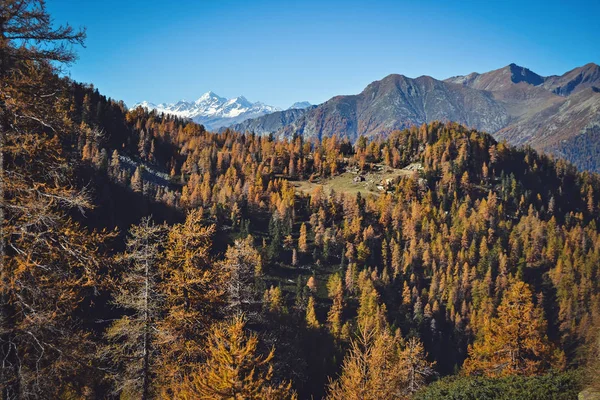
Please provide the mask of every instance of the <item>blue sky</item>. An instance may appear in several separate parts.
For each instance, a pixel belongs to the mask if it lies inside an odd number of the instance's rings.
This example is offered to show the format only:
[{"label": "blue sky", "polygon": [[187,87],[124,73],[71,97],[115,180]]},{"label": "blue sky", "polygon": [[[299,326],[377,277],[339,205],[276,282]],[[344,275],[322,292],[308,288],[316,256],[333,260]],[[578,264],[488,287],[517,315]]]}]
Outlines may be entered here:
[{"label": "blue sky", "polygon": [[559,74],[589,62],[600,63],[600,1],[459,1],[312,1],[239,1],[235,0],[127,1],[108,0],[98,1],[48,0],[47,7],[57,24],[67,22],[75,26],[87,26],[87,47],[79,49],[79,60],[67,69],[73,79],[94,84],[104,95],[123,100],[130,106],[137,101],[170,102],[182,99],[193,100],[209,89],[224,97],[245,95],[248,99],[286,108],[296,101],[322,102],[335,95],[359,93],[366,85],[391,73],[399,73],[412,77],[430,75],[438,79],[499,68],[513,62],[543,75]]}]

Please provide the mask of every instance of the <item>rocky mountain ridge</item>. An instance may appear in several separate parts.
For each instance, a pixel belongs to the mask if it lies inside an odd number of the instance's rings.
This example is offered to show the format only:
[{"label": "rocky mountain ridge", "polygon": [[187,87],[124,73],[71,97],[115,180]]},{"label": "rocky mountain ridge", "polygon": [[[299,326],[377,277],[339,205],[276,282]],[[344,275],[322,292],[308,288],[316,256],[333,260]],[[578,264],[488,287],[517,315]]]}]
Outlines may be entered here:
[{"label": "rocky mountain ridge", "polygon": [[[504,139],[516,145],[528,144],[537,149],[564,157],[583,169],[600,171],[600,142],[584,137],[596,133],[600,124],[600,66],[590,63],[559,76],[542,76],[528,69],[514,64],[487,73],[476,73],[439,80],[426,76],[414,78],[393,74],[370,84],[359,94],[334,97],[320,105],[301,110],[286,110],[248,120],[231,126],[235,130],[282,136],[301,134],[308,138],[340,135],[355,140],[361,136],[371,137],[386,134],[392,131],[437,120],[458,122],[492,134],[498,139]],[[587,148],[581,148],[582,143],[587,143]]]}]

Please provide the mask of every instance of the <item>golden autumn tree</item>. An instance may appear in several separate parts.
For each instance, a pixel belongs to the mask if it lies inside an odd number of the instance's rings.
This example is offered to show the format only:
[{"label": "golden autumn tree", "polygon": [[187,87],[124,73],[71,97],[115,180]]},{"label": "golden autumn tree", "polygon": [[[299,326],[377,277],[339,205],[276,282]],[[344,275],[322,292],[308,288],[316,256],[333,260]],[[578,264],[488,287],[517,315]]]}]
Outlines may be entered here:
[{"label": "golden autumn tree", "polygon": [[434,363],[428,362],[422,342],[418,339],[413,337],[406,342],[400,355],[401,364],[405,365],[405,369],[407,374],[406,379],[406,385],[403,393],[406,395],[411,395],[416,392],[425,385],[427,378],[428,378],[436,374],[433,368]]},{"label": "golden autumn tree", "polygon": [[434,374],[433,363],[428,362],[422,343],[417,338],[410,338],[406,344],[400,335],[399,330],[392,334],[385,315],[385,305],[380,303],[378,295],[372,281],[368,276],[369,271],[365,268],[359,276],[359,282],[361,293],[357,319],[358,327],[357,335],[351,342],[351,347],[342,364],[342,373],[336,381],[330,382],[328,389],[328,399],[334,400],[351,399],[389,399],[408,398],[422,386],[428,377]]},{"label": "golden autumn tree", "polygon": [[305,223],[302,223],[301,226],[300,231],[300,235],[298,241],[298,245],[299,251],[304,253],[308,251],[307,236],[307,228]]},{"label": "golden autumn tree", "polygon": [[306,285],[310,292],[314,294],[317,290],[317,284],[314,275],[310,277],[309,278]]},{"label": "golden autumn tree", "polygon": [[266,355],[259,354],[258,350],[259,340],[255,334],[248,334],[245,330],[245,323],[242,315],[238,315],[229,321],[215,325],[211,331],[207,341],[206,350],[206,360],[188,381],[186,386],[176,393],[175,398],[188,400],[197,399],[215,400],[222,399],[242,400],[261,399],[282,400],[296,398],[290,383],[273,383],[273,369],[271,362],[274,356],[274,348]]},{"label": "golden autumn tree", "polygon": [[405,388],[408,375],[406,365],[401,357],[400,341],[398,337],[391,335],[388,329],[380,329],[372,323],[360,327],[356,338],[352,340],[349,352],[345,357],[342,366],[342,373],[337,380],[329,384],[327,399],[332,400],[375,400],[401,398]]},{"label": "golden autumn tree", "polygon": [[74,168],[78,161],[68,150],[68,142],[78,129],[68,118],[65,99],[66,83],[55,74],[60,63],[71,62],[76,56],[69,46],[83,43],[86,34],[69,26],[53,27],[42,0],[1,0],[0,6],[0,220],[2,224],[0,246],[0,357],[3,361],[0,370],[0,398],[46,397],[57,398],[66,392],[81,393],[89,383],[83,376],[90,371],[91,357],[94,353],[87,334],[83,330],[74,315],[86,292],[97,284],[96,273],[101,253],[98,247],[104,235],[88,232],[72,219],[75,215],[79,217],[92,206],[89,195],[75,185]]},{"label": "golden autumn tree", "polygon": [[359,306],[357,312],[357,323],[361,328],[366,327],[370,329],[370,325],[375,325],[373,329],[380,330],[387,326],[386,314],[387,310],[385,304],[381,304],[379,295],[370,278],[366,276],[368,271],[369,270],[364,269],[359,276],[360,293],[359,302]]},{"label": "golden autumn tree", "polygon": [[513,278],[498,307],[497,316],[493,317],[481,330],[477,339],[469,348],[469,354],[463,368],[465,373],[473,375],[499,376],[514,375],[532,375],[540,373],[548,369],[553,363],[557,361],[552,346],[549,342],[546,335],[547,324],[539,307],[535,307],[532,300],[532,292],[527,284]]},{"label": "golden autumn tree", "polygon": [[206,226],[202,224],[202,210],[194,210],[189,212],[184,223],[174,225],[168,232],[162,265],[160,290],[164,300],[164,316],[158,324],[159,335],[158,340],[161,353],[161,379],[165,380],[163,391],[179,383],[184,375],[190,372],[201,356],[203,335],[209,327],[214,317],[225,303],[225,292],[224,285],[228,274],[216,269],[210,257],[210,251],[215,225]]},{"label": "golden autumn tree", "polygon": [[[586,372],[588,384],[591,390],[596,393],[600,393],[600,382],[597,377],[600,376],[600,324],[596,322],[591,330],[590,338],[588,339],[587,360]],[[598,313],[594,316],[598,319]]]},{"label": "golden autumn tree", "polygon": [[317,318],[315,308],[315,303],[314,298],[313,296],[309,296],[308,301],[306,308],[306,313],[305,318],[307,326],[312,329],[319,329],[321,325],[320,324]]},{"label": "golden autumn tree", "polygon": [[105,334],[109,343],[102,351],[102,355],[109,360],[115,369],[111,371],[111,376],[116,383],[116,391],[124,398],[132,398],[148,399],[153,397],[156,389],[156,378],[159,353],[157,345],[158,324],[161,316],[163,297],[159,287],[159,266],[162,261],[165,229],[163,225],[155,225],[148,216],[137,225],[131,227],[125,253],[120,258],[126,268],[114,294],[114,303],[125,311],[125,315],[112,323]]},{"label": "golden autumn tree", "polygon": [[135,170],[133,175],[131,179],[131,185],[130,185],[132,190],[139,193],[142,193],[144,188],[143,177],[143,167],[139,166],[135,169]]},{"label": "golden autumn tree", "polygon": [[329,297],[332,299],[332,305],[328,313],[327,318],[328,326],[331,333],[335,338],[340,338],[342,329],[342,317],[344,302],[343,285],[341,275],[338,272],[329,278],[327,285]]},{"label": "golden autumn tree", "polygon": [[280,315],[287,313],[287,309],[285,306],[282,292],[279,286],[272,286],[268,289],[266,289],[263,298],[263,305],[264,309],[273,314]]}]

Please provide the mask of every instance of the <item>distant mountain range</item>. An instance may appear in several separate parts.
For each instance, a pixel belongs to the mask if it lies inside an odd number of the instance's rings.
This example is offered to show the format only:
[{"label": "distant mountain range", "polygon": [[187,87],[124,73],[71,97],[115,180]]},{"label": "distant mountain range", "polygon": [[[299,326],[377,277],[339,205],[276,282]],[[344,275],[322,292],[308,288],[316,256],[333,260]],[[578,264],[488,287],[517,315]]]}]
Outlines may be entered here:
[{"label": "distant mountain range", "polygon": [[157,105],[146,101],[135,104],[132,108],[140,106],[148,110],[156,110],[157,112],[174,115],[184,118],[188,118],[198,123],[202,124],[209,130],[215,130],[222,127],[242,122],[250,118],[254,118],[281,110],[277,107],[271,106],[258,102],[253,103],[247,100],[244,96],[228,99],[221,97],[214,93],[209,91],[193,102],[182,100],[176,103],[162,103]]},{"label": "distant mountain range", "polygon": [[337,134],[355,140],[362,135],[369,137],[436,120],[455,121],[493,134],[497,139],[505,139],[514,144],[530,144],[536,149],[556,154],[571,161],[581,168],[600,171],[600,66],[591,63],[558,76],[544,77],[515,64],[485,73],[476,73],[439,80],[425,75],[414,79],[394,74],[372,83],[357,95],[337,96],[317,106],[280,111],[231,125],[231,129],[262,134],[272,133],[282,136],[290,136],[296,133],[309,137],[322,137]]}]

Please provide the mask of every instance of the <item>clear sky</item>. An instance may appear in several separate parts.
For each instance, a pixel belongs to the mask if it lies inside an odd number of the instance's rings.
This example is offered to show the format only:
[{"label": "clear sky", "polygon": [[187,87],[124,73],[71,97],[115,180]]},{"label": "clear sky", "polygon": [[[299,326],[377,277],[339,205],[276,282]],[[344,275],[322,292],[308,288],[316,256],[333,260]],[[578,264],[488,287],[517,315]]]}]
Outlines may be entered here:
[{"label": "clear sky", "polygon": [[79,60],[68,69],[73,79],[94,84],[104,95],[123,100],[129,105],[142,100],[154,102],[173,102],[181,99],[194,100],[209,89],[224,97],[245,96],[249,99],[285,108],[297,101],[322,102],[335,95],[359,93],[366,85],[391,73],[399,73],[411,77],[430,75],[438,79],[499,68],[513,62],[543,75],[561,74],[575,67],[591,62],[600,63],[600,0],[542,1],[509,0],[451,1],[355,1],[179,0],[169,1],[105,0],[101,1],[47,0],[47,7],[56,22],[87,27],[88,38],[86,48],[79,49]]}]

